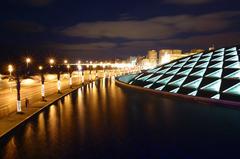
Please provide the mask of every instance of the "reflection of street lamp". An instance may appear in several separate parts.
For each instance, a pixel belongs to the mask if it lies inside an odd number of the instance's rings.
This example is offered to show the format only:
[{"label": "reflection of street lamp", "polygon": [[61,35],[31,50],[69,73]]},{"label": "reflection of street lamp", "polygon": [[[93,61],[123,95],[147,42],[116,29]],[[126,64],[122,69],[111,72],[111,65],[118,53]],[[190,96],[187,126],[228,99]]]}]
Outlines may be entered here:
[{"label": "reflection of street lamp", "polygon": [[38,68],[41,74],[41,85],[42,83],[41,87],[41,91],[42,101],[46,101],[45,98],[45,86],[44,85],[45,79],[43,71],[43,67],[41,66],[38,67]]},{"label": "reflection of street lamp", "polygon": [[8,65],[8,69],[10,78],[11,78],[13,70],[13,65],[9,64],[11,65]]}]

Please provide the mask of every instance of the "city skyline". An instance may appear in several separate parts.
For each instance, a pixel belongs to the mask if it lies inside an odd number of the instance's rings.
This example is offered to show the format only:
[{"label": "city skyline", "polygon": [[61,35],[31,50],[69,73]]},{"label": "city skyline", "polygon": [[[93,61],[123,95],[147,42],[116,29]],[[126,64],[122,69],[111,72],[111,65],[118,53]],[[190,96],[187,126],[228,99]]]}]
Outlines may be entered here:
[{"label": "city skyline", "polygon": [[2,60],[7,61],[13,60],[17,57],[28,56],[32,56],[42,58],[39,54],[49,57],[66,57],[88,59],[102,59],[125,58],[131,55],[145,55],[148,50],[153,49],[158,50],[172,48],[187,50],[194,48],[200,48],[207,49],[210,45],[215,44],[216,48],[233,45],[238,43],[239,31],[239,22],[238,17],[240,13],[238,10],[238,1],[232,0],[228,1],[204,0],[191,1],[187,0],[181,1],[178,0],[162,1],[138,2],[134,1],[129,2],[124,0],[119,2],[103,1],[82,2],[78,1],[69,2],[65,1],[47,0],[26,0],[19,2],[15,0],[2,2],[1,6],[2,14],[0,22],[1,42],[0,48]]}]

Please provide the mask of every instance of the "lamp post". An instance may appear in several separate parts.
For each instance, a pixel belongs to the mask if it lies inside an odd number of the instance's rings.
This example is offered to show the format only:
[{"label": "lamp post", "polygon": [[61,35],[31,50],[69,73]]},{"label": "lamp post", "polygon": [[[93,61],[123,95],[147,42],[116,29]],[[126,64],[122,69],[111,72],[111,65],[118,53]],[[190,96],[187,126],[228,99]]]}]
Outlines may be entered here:
[{"label": "lamp post", "polygon": [[13,65],[9,64],[11,65],[8,65],[9,77],[9,79],[11,79],[13,70]]},{"label": "lamp post", "polygon": [[44,67],[40,66],[38,68],[40,72],[41,78],[41,91],[42,101],[46,101],[45,98],[45,84],[44,86],[45,79],[44,75],[43,68]]},{"label": "lamp post", "polygon": [[31,60],[28,56],[25,61],[26,63],[26,67],[27,71],[26,69],[26,75],[29,75],[30,71],[29,73],[29,63],[31,63]]},{"label": "lamp post", "polygon": [[49,58],[49,63],[51,68],[52,68],[55,62],[55,60],[51,58],[50,60]]},{"label": "lamp post", "polygon": [[21,98],[20,93],[21,85],[20,78],[18,73],[16,73],[16,82],[17,96],[17,113],[21,113],[22,112],[21,105]]},{"label": "lamp post", "polygon": [[[82,68],[80,64],[79,63],[77,67],[78,69],[78,73],[79,81],[82,82],[82,80],[80,80],[82,75],[81,70],[82,72]],[[80,75],[81,75],[81,76],[80,77]]]},{"label": "lamp post", "polygon": [[70,65],[68,63],[67,67],[69,75],[69,85],[71,89],[72,87],[72,71],[70,69]]}]

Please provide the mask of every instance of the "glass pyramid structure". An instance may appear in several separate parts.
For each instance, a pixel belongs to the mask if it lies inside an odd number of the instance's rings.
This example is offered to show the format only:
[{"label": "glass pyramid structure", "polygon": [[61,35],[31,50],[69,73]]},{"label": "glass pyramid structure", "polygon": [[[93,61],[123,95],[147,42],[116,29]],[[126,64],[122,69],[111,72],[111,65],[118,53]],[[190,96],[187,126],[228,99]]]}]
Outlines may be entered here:
[{"label": "glass pyramid structure", "polygon": [[234,46],[227,48],[221,48],[216,50],[208,51],[182,58],[146,71],[142,71],[142,72],[131,77],[126,83],[137,86],[143,87],[147,89],[153,89],[157,91],[163,91],[171,93],[181,94],[191,96],[197,96],[201,97],[210,98],[213,100],[225,100],[229,101],[240,102],[240,46]]}]

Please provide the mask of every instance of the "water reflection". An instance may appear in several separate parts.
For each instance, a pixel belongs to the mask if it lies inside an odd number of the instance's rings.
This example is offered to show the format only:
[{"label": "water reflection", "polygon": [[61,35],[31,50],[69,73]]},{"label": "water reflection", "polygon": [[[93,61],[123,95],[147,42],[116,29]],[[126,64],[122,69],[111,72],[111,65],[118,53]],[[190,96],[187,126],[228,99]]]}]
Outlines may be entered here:
[{"label": "water reflection", "polygon": [[167,99],[157,96],[137,92],[116,87],[114,78],[110,79],[106,78],[85,86],[79,89],[74,93],[57,102],[41,113],[16,131],[16,133],[1,143],[0,157],[5,158],[98,158],[200,158],[213,158],[222,157],[229,154],[233,155],[237,153],[240,141],[239,135],[240,131],[240,111],[226,108],[212,106],[172,99]]}]

